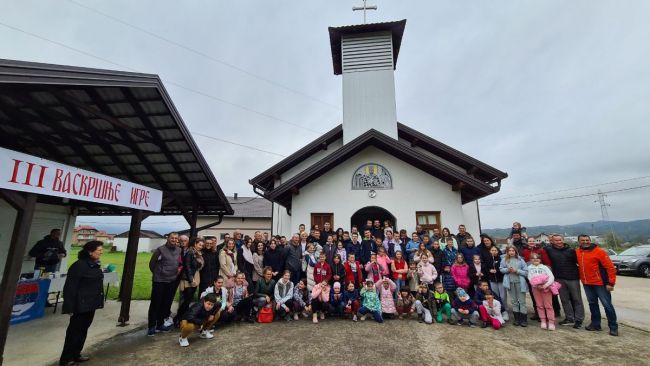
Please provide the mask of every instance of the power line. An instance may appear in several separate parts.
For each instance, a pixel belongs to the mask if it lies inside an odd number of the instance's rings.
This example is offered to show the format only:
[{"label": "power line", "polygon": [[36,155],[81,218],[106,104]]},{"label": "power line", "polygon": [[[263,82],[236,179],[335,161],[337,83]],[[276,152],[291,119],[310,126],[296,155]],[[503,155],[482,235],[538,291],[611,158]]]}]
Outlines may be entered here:
[{"label": "power line", "polygon": [[[319,135],[321,132],[274,116],[231,102],[208,93],[202,92],[167,79],[162,80],[167,83],[197,94],[249,112],[257,114],[276,121],[284,123],[312,132]],[[130,67],[93,54],[57,41],[48,38],[2,22],[0,24],[8,28],[57,45],[92,58],[135,72],[142,72],[138,70]]]},{"label": "power line", "polygon": [[267,83],[305,97],[312,100],[336,109],[340,111],[341,107],[322,100],[315,97],[272,80],[255,74],[247,70],[232,64],[216,58],[208,54],[157,34],[136,25],[132,24],[114,16],[73,0],[67,0],[76,5],[126,26],[146,34],[150,36],[172,45],[205,58],[211,61],[233,69],[253,78],[263,81]]},{"label": "power line", "polygon": [[549,194],[558,193],[576,190],[596,187],[632,181],[650,178],[650,176],[641,176],[643,177],[638,177],[609,182],[578,187],[564,189],[552,191],[535,193],[531,194],[526,194],[511,196],[495,198],[483,200],[483,202],[489,202],[505,200],[515,198],[531,197]]},{"label": "power line", "polygon": [[275,155],[281,157],[285,157],[287,156],[277,153],[261,149],[251,146],[238,143],[211,136],[200,133],[194,131],[190,131],[192,134],[213,140],[222,142],[234,145],[265,153]]},{"label": "power line", "polygon": [[[523,204],[531,203],[544,202],[554,201],[592,196],[596,196],[600,193],[590,193],[586,194],[576,195],[570,196],[558,197],[554,198],[537,200],[516,202],[504,203],[498,203],[492,204],[482,205],[480,206],[486,207],[501,206],[505,206]],[[601,193],[612,193],[621,192],[650,187],[650,185],[646,185],[626,188],[622,189],[606,191]]]}]

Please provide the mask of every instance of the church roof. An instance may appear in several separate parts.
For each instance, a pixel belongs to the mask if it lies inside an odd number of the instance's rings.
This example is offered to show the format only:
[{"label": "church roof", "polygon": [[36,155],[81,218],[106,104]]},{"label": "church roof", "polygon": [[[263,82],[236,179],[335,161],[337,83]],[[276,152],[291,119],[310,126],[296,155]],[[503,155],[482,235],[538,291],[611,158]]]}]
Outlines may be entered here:
[{"label": "church roof", "polygon": [[[500,184],[500,180],[506,178],[508,174],[457,150],[445,144],[403,124],[398,122],[398,136],[409,143],[408,147],[412,150],[417,146],[442,158],[450,163],[465,169],[467,174],[476,178],[488,184],[496,183]],[[343,137],[343,125],[338,125],[307,145],[248,181],[249,183],[265,192],[273,190],[274,181],[284,173],[319,151],[327,149],[329,144]]]},{"label": "church roof", "polygon": [[334,73],[336,75],[342,74],[342,55],[341,40],[342,36],[347,36],[359,34],[365,34],[371,32],[391,32],[392,36],[393,52],[393,65],[396,66],[398,56],[406,23],[406,19],[398,21],[364,24],[335,27],[328,27],[331,48]]},{"label": "church roof", "polygon": [[[291,156],[249,181],[258,193],[268,199],[289,208],[293,194],[299,192],[299,189],[354,155],[366,147],[373,146],[402,160],[452,185],[453,190],[460,191],[463,203],[467,203],[499,191],[501,179],[507,177],[507,173],[502,172],[422,134],[416,135],[417,131],[411,129],[404,125],[398,124],[398,133],[408,137],[427,138],[420,140],[415,139],[403,141],[398,141],[378,131],[371,129],[332,153],[323,158],[277,187],[273,187],[274,178],[281,174],[313,154],[307,154],[307,150],[313,149],[317,147],[326,148],[323,139],[326,135],[336,134],[340,126],[330,131]],[[438,156],[445,159],[441,161],[416,150],[416,146],[439,152]],[[465,171],[454,168],[444,160],[460,166],[469,170]]]}]

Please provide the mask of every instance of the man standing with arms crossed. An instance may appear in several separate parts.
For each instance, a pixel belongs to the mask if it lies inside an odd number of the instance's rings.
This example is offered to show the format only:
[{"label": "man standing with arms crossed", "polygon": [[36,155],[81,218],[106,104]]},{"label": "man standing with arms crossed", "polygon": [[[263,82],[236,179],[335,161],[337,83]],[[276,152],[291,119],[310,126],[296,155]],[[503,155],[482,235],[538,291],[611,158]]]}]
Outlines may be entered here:
[{"label": "man standing with arms crossed", "polygon": [[582,283],[588,300],[591,317],[591,322],[585,329],[589,331],[601,331],[601,315],[598,302],[600,301],[605,309],[609,330],[610,336],[618,336],[618,328],[616,312],[612,303],[611,293],[614,289],[616,278],[616,269],[606,251],[592,243],[588,235],[582,234],[578,237],[580,247],[576,251],[580,277]]}]

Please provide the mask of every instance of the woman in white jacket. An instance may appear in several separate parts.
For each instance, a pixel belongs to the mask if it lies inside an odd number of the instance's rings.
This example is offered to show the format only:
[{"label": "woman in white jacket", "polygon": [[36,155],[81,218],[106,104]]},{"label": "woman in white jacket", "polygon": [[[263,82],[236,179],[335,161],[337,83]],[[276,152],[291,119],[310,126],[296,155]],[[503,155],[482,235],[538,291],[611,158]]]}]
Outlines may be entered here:
[{"label": "woman in white jacket", "polygon": [[548,288],[555,281],[554,276],[550,268],[543,264],[541,264],[541,258],[539,254],[533,253],[530,257],[531,262],[528,268],[528,278],[531,283],[532,291],[535,298],[537,308],[537,312],[539,315],[542,329],[555,330],[555,315],[552,303],[552,293]]}]

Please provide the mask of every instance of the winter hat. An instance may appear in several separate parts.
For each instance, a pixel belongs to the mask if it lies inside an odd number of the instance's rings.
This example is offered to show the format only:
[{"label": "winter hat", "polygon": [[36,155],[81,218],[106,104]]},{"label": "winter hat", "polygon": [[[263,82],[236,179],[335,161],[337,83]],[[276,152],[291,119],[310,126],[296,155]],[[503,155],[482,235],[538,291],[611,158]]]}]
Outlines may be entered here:
[{"label": "winter hat", "polygon": [[459,286],[456,290],[457,295],[459,298],[468,297],[468,295],[464,289],[460,287]]},{"label": "winter hat", "polygon": [[333,287],[335,289],[339,289],[341,288],[341,284],[338,282],[334,282]]}]

